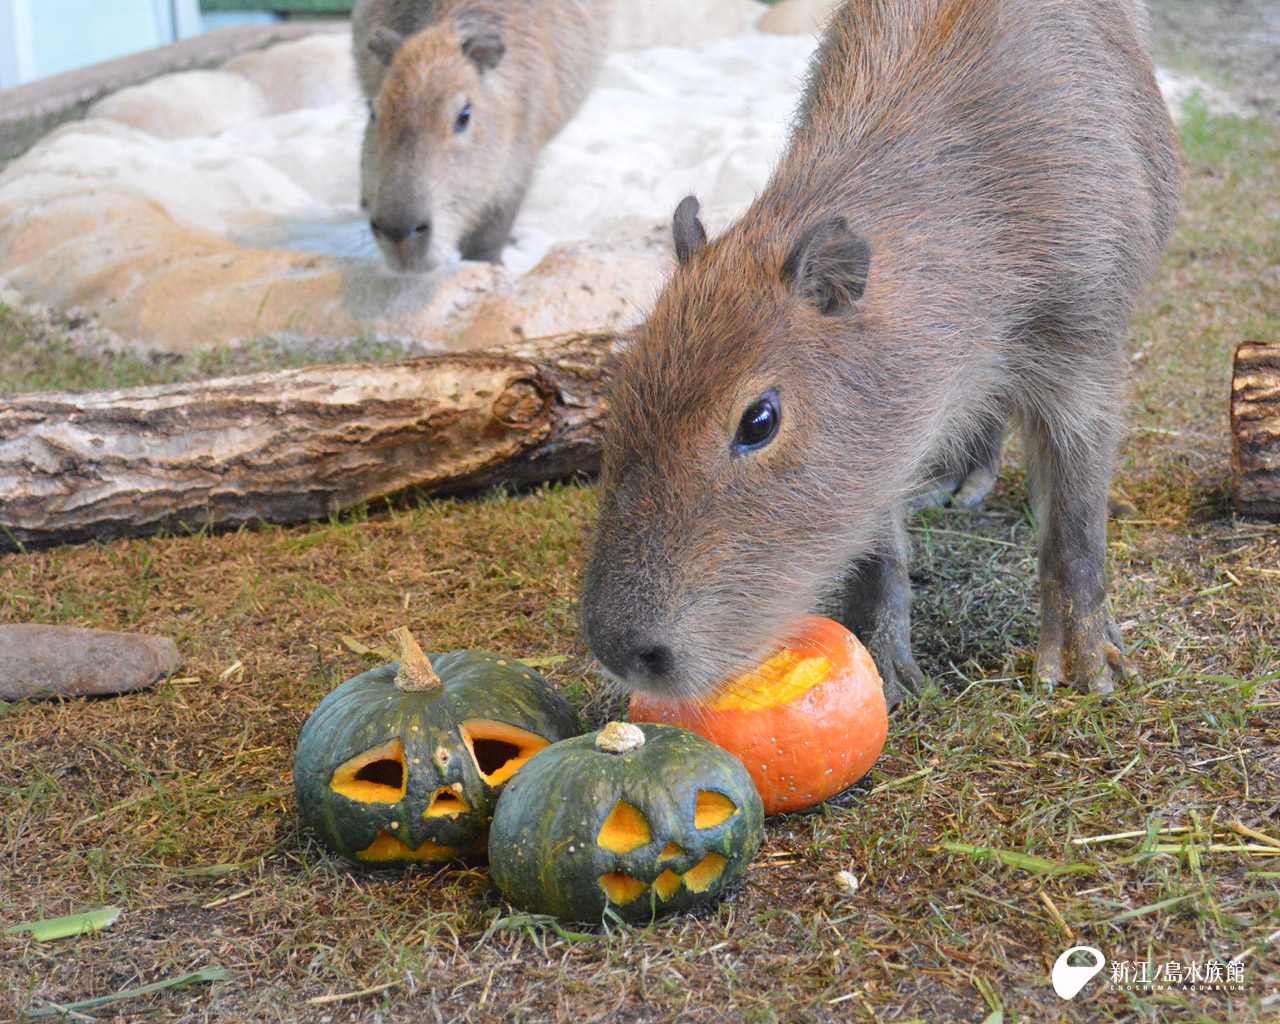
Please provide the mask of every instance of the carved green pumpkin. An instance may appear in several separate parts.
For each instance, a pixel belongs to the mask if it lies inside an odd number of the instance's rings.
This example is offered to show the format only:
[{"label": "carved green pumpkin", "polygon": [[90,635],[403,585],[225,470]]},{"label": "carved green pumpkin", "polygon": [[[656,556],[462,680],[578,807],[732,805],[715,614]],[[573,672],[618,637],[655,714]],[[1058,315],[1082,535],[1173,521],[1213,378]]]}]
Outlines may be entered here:
[{"label": "carved green pumpkin", "polygon": [[763,808],[759,793],[741,762],[714,744],[682,728],[652,724],[610,723],[603,731],[557,743],[538,754],[505,789],[493,818],[489,850],[492,878],[512,902],[523,909],[574,921],[599,922],[607,908],[626,920],[647,920],[713,900],[743,872],[763,841]]},{"label": "carved green pumpkin", "polygon": [[425,656],[406,630],[396,630],[403,646],[403,660],[353,677],[324,698],[302,729],[294,760],[295,795],[302,819],[328,848],[358,863],[390,866],[418,861],[446,861],[483,852],[499,790],[527,760],[550,744],[583,731],[576,712],[539,673],[518,661],[470,650]]}]

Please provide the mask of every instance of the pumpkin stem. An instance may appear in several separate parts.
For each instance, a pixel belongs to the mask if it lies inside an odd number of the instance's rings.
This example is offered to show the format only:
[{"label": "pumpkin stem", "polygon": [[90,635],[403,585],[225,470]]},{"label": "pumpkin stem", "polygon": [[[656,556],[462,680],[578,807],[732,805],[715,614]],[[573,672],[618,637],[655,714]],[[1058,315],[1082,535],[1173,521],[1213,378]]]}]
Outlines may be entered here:
[{"label": "pumpkin stem", "polygon": [[401,663],[395,679],[396,687],[403,691],[418,691],[440,686],[442,682],[427,657],[407,627],[401,626],[389,634],[399,642],[401,649]]},{"label": "pumpkin stem", "polygon": [[624,753],[637,749],[645,744],[646,738],[644,732],[637,725],[630,723],[611,721],[596,735],[595,746],[599,751],[614,753]]}]

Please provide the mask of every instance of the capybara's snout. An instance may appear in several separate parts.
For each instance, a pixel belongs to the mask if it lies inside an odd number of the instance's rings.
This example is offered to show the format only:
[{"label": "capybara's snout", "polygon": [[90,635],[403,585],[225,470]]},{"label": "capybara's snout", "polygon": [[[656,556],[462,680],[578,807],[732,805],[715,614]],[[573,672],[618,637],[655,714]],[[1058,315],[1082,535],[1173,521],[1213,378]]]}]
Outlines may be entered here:
[{"label": "capybara's snout", "polygon": [[370,230],[389,266],[402,273],[416,273],[434,269],[437,262],[432,255],[432,227],[430,218],[420,214],[407,216],[391,214],[379,215],[375,212],[370,218]]},{"label": "capybara's snout", "polygon": [[682,692],[689,683],[681,678],[682,659],[669,629],[656,622],[632,595],[623,592],[613,574],[597,560],[589,568],[584,583],[580,628],[584,642],[609,674],[628,688],[669,695]]},{"label": "capybara's snout", "polygon": [[756,596],[744,581],[734,581],[728,592],[694,583],[711,570],[695,568],[689,577],[677,569],[678,557],[663,565],[651,550],[641,561],[621,556],[618,546],[599,540],[583,578],[579,624],[583,641],[607,673],[621,688],[694,703],[714,698],[726,682],[756,664],[776,648],[779,637],[793,617],[790,612],[807,610],[807,605],[787,603],[790,595],[779,595],[778,603],[787,609],[762,618]]}]

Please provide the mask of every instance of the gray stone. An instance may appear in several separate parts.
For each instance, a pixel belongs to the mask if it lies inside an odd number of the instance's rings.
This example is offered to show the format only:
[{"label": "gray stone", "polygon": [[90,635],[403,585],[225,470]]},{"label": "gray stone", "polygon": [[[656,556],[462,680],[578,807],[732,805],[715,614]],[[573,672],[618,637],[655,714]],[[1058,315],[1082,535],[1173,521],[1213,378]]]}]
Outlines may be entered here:
[{"label": "gray stone", "polygon": [[0,700],[8,701],[66,696],[108,695],[127,692],[150,686],[175,671],[180,661],[176,643],[165,637],[72,627],[35,624],[0,624]]}]

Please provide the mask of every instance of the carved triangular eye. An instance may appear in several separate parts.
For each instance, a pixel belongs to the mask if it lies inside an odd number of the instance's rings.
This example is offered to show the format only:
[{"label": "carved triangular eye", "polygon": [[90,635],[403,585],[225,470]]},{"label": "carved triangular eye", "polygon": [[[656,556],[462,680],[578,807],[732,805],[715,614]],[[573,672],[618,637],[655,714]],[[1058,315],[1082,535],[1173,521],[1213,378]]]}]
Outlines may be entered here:
[{"label": "carved triangular eye", "polygon": [[488,720],[468,720],[460,725],[459,730],[480,774],[489,785],[495,787],[502,784],[533,756],[549,744],[548,740],[534,733],[504,723]]},{"label": "carved triangular eye", "polygon": [[404,798],[407,784],[407,775],[403,745],[398,738],[347,761],[336,769],[330,784],[333,791],[352,800],[369,803],[395,803]]},{"label": "carved triangular eye", "polygon": [[694,824],[697,829],[712,828],[724,823],[738,813],[738,808],[727,796],[715,791],[701,790],[697,793]]},{"label": "carved triangular eye", "polygon": [[648,821],[640,810],[626,801],[619,800],[602,825],[596,839],[597,845],[604,849],[621,854],[628,853],[651,842],[652,834]]}]

